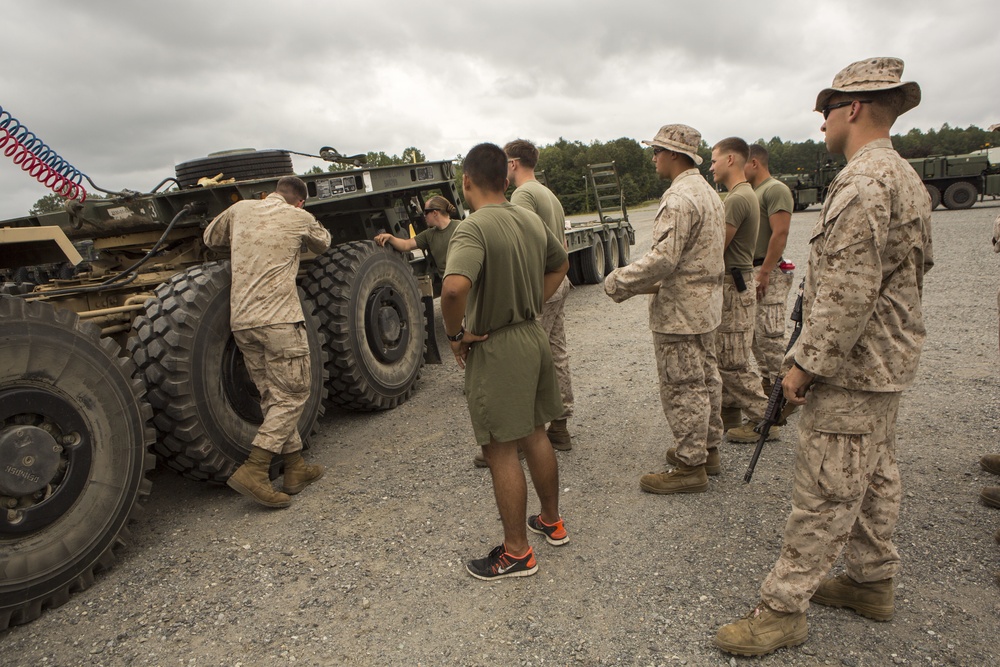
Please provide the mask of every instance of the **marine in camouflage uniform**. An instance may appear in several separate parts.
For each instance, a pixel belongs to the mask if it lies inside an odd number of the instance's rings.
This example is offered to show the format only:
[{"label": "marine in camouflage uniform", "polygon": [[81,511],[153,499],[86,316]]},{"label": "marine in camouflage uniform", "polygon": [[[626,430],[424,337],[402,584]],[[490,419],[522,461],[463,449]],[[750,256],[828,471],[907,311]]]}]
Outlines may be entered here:
[{"label": "marine in camouflage uniform", "polygon": [[642,258],[607,275],[604,291],[617,303],[639,294],[649,294],[649,319],[658,369],[661,403],[677,446],[667,451],[667,460],[677,466],[670,472],[642,476],[639,487],[653,493],[701,492],[708,489],[706,462],[718,467],[718,447],[722,438],[721,402],[722,385],[717,366],[715,332],[721,320],[722,300],[724,227],[722,201],[695,166],[703,160],[696,154],[702,138],[698,131],[686,125],[664,125],[653,140],[642,142],[653,147],[653,162],[659,176],[672,182],[664,193],[654,220],[652,248]]},{"label": "marine in camouflage uniform", "polygon": [[[289,494],[297,493],[324,474],[322,466],[305,466],[300,453],[303,446],[296,426],[309,396],[311,383],[308,342],[295,281],[303,245],[316,254],[325,251],[331,243],[330,233],[302,208],[307,195],[304,182],[296,177],[285,177],[279,180],[276,191],[262,200],[247,200],[238,202],[216,217],[204,232],[204,242],[212,249],[230,249],[232,272],[231,305],[231,327],[251,377],[261,396],[261,407],[264,418],[252,442],[250,457],[226,482],[233,488],[268,507],[286,507],[290,502]],[[273,491],[268,476],[270,461],[274,454],[283,455],[285,467],[282,492]]]},{"label": "marine in camouflage uniform", "polygon": [[[817,98],[816,109],[824,114],[826,143],[831,153],[846,155],[849,163],[833,182],[812,235],[803,296],[803,331],[785,359],[783,386],[787,400],[802,406],[791,510],[785,529],[780,558],[761,587],[761,603],[745,618],[720,628],[715,644],[728,652],[757,655],[804,642],[808,634],[805,613],[810,601],[851,609],[876,620],[889,620],[895,611],[891,578],[898,572],[900,560],[892,541],[902,493],[895,448],[895,426],[901,392],[913,383],[925,334],[921,306],[924,273],[932,266],[929,195],[914,171],[892,147],[888,136],[895,117],[919,104],[920,90],[915,82],[900,83],[903,61],[893,58],[875,58],[849,65]],[[823,580],[842,551],[847,574]]]}]

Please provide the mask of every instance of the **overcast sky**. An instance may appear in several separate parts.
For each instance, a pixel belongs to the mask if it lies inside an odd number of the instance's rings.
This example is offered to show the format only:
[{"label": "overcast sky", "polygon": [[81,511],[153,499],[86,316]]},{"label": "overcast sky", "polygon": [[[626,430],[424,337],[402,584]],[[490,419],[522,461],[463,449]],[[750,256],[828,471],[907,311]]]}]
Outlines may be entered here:
[{"label": "overcast sky", "polygon": [[[0,58],[0,105],[104,189],[148,190],[173,172],[174,164],[232,148],[282,148],[311,154],[327,144],[347,154],[378,150],[393,154],[415,145],[433,159],[450,159],[482,141],[504,142],[522,136],[543,145],[561,138],[586,142],[627,137],[648,140],[662,124],[680,122],[695,126],[710,144],[727,136],[822,140],[820,116],[812,111],[816,95],[845,64],[871,56],[892,55],[905,59],[904,79],[921,83],[924,103],[898,120],[894,131],[1000,123],[1000,75],[995,2],[888,1],[670,2],[665,0],[453,2],[433,3],[413,0],[325,1],[204,0],[157,3],[98,0],[21,0],[4,3]],[[0,154],[0,220],[23,215],[47,191]],[[296,158],[297,172],[318,162]]]}]

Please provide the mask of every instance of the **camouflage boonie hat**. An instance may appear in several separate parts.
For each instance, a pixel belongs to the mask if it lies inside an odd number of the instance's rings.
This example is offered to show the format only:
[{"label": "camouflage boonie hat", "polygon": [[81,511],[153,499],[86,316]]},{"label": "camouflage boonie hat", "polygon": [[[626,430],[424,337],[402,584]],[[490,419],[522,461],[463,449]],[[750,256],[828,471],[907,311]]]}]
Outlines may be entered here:
[{"label": "camouflage boonie hat", "polygon": [[902,88],[905,95],[904,101],[896,113],[901,114],[917,106],[921,99],[920,86],[915,82],[901,82],[904,63],[901,59],[892,57],[876,57],[850,64],[836,75],[830,88],[823,89],[817,97],[815,111],[822,112],[831,97],[837,93],[857,93],[881,91]]},{"label": "camouflage boonie hat", "polygon": [[652,140],[640,142],[646,145],[659,147],[686,155],[692,158],[696,165],[701,165],[703,160],[697,153],[701,143],[701,134],[692,127],[680,124],[663,125]]}]

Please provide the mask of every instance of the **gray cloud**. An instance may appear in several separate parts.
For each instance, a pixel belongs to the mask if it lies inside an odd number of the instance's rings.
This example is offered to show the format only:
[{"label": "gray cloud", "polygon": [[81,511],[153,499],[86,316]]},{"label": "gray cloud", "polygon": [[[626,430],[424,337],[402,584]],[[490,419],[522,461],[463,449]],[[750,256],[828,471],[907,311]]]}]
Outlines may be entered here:
[{"label": "gray cloud", "polygon": [[[502,142],[521,135],[545,144],[561,137],[587,142],[621,137],[648,138],[664,122],[686,122],[698,128],[709,141],[735,134],[755,138],[821,139],[819,116],[810,112],[816,95],[847,62],[874,55],[897,55],[907,60],[906,75],[922,83],[924,104],[900,119],[897,130],[1000,122],[994,92],[998,87],[989,1],[962,2],[960,22],[954,7],[923,0],[900,4],[884,0],[806,3],[789,0],[752,5],[733,2],[689,3],[624,0],[595,6],[571,0],[445,3],[392,0],[360,4],[257,0],[148,4],[111,1],[38,0],[6,9],[4,38],[0,47],[0,104],[103,187],[147,189],[172,172],[175,163],[233,147],[282,148],[310,152],[329,144],[349,153],[380,149],[393,154],[415,145],[434,159],[450,158],[483,140]],[[0,219],[22,215],[45,192],[0,154]],[[301,170],[313,163],[296,159]]]}]

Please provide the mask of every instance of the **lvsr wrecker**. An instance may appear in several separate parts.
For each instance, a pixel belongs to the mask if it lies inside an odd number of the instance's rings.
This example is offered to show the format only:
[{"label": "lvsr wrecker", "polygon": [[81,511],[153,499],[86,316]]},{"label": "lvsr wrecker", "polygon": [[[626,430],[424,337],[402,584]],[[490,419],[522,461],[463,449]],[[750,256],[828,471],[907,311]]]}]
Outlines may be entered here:
[{"label": "lvsr wrecker", "polygon": [[[128,542],[128,524],[152,486],[146,475],[156,462],[193,479],[222,484],[245,458],[261,418],[257,394],[229,328],[230,267],[226,256],[207,249],[201,232],[216,215],[238,200],[262,198],[273,191],[279,177],[293,172],[289,151],[234,150],[178,164],[174,175],[146,193],[122,191],[101,199],[83,197],[80,174],[12,130],[0,111],[0,150],[41,182],[47,177],[42,160],[57,174],[46,183],[68,198],[62,210],[0,222],[0,271],[13,275],[26,266],[78,264],[78,270],[41,284],[7,282],[0,286],[0,629],[31,620],[92,584],[96,572],[113,564],[115,548]],[[401,255],[370,240],[384,230],[402,237],[425,228],[423,203],[440,193],[462,210],[451,160],[368,168],[358,156],[346,157],[325,147],[319,157],[350,165],[347,170],[303,175],[309,194],[305,207],[332,233],[333,246],[320,256],[305,256],[298,279],[312,355],[312,397],[298,425],[307,439],[327,406],[368,412],[396,407],[411,395],[423,362],[439,360],[434,334],[433,297],[440,290],[426,259]],[[622,204],[622,216],[601,213],[598,220],[567,231],[567,239],[583,282],[593,282],[627,257],[634,235]],[[87,244],[88,261],[81,264],[80,244]],[[611,178],[606,174],[594,177],[595,188]]]}]

